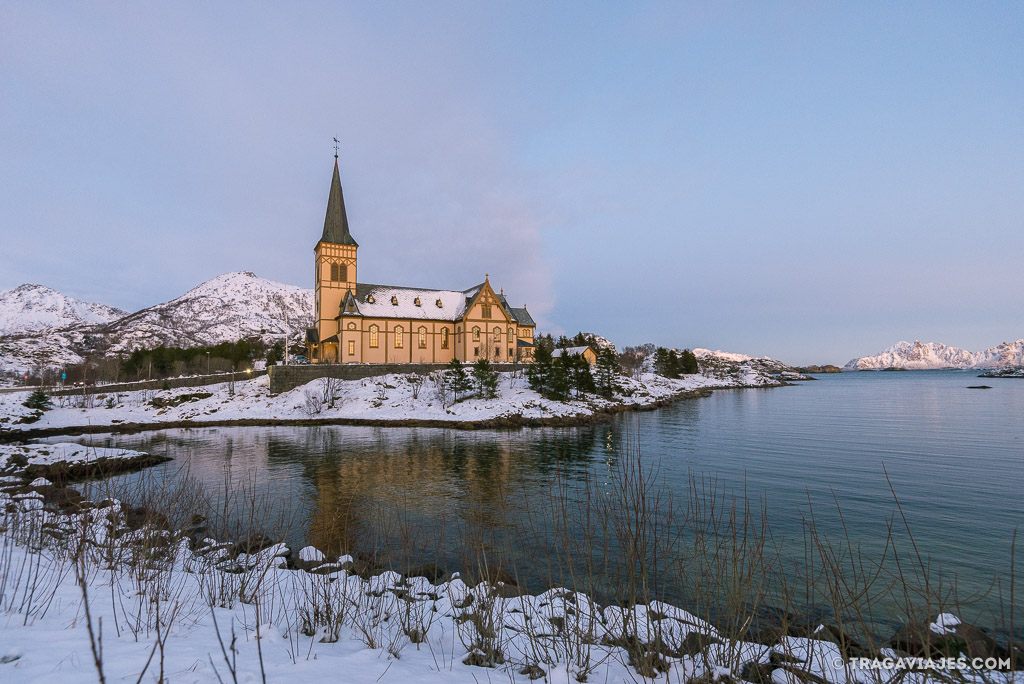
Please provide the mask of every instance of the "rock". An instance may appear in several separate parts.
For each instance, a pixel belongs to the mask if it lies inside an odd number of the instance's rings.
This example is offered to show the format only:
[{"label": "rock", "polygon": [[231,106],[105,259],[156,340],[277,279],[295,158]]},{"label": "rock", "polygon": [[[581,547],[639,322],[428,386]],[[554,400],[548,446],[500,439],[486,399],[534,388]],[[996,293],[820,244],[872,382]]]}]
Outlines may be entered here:
[{"label": "rock", "polygon": [[776,665],[759,663],[752,661],[746,663],[743,667],[740,674],[741,679],[754,684],[770,684],[772,681],[772,673]]},{"label": "rock", "polygon": [[255,532],[239,542],[233,546],[238,553],[253,554],[270,547],[277,543],[274,539],[263,533]]},{"label": "rock", "polygon": [[[839,628],[831,624],[822,624],[811,630],[795,628],[791,631],[791,636],[802,636],[806,638],[829,642],[839,646],[840,652],[847,658],[874,657],[874,653],[843,633]],[[804,633],[796,633],[800,631]]]},{"label": "rock", "polygon": [[436,584],[441,581],[447,575],[446,571],[435,563],[426,563],[409,569],[405,576],[408,577],[424,577],[432,583]]},{"label": "rock", "polygon": [[992,389],[992,386],[984,385],[978,385],[974,386],[967,386],[968,389]]},{"label": "rock", "polygon": [[972,625],[964,623],[939,625],[937,630],[933,628],[936,623],[930,621],[909,623],[901,627],[894,635],[889,643],[892,648],[903,651],[914,657],[957,657],[962,653],[971,658],[1009,658],[1009,651],[1000,645],[983,630]]},{"label": "rock", "polygon": [[171,527],[168,519],[163,513],[142,507],[124,507],[122,511],[124,515],[126,525],[132,529],[137,529],[147,525],[152,525],[158,528],[170,531]]}]

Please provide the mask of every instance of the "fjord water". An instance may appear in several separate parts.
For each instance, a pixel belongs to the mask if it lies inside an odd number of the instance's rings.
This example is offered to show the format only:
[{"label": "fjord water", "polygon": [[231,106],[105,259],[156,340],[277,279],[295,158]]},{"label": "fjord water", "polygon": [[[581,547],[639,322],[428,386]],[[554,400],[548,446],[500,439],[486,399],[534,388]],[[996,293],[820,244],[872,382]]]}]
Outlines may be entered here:
[{"label": "fjord water", "polygon": [[[774,536],[799,542],[812,506],[817,527],[834,536],[842,532],[836,501],[852,540],[869,554],[883,554],[888,520],[894,520],[896,536],[906,537],[889,485],[895,489],[920,552],[947,578],[956,576],[960,597],[986,591],[997,574],[1007,589],[1013,531],[1024,522],[1024,379],[977,379],[975,371],[846,372],[784,388],[717,391],[709,398],[683,401],[657,411],[623,414],[610,424],[575,428],[472,431],[426,428],[335,427],[223,427],[167,430],[129,435],[98,435],[75,438],[92,444],[138,449],[176,458],[148,472],[119,476],[118,481],[170,477],[184,466],[214,493],[223,490],[226,476],[234,486],[251,480],[272,493],[273,504],[296,519],[287,536],[292,545],[311,543],[333,554],[374,536],[392,538],[412,530],[429,539],[447,527],[440,555],[453,568],[461,559],[456,530],[483,530],[492,544],[506,527],[528,514],[542,520],[556,470],[578,486],[588,471],[600,481],[625,445],[638,447],[642,460],[675,495],[685,498],[691,475],[717,477],[718,487],[766,502]],[[407,530],[373,530],[382,511],[400,511]],[[1000,603],[991,592],[975,605],[994,610]],[[993,389],[966,389],[987,382]]]}]

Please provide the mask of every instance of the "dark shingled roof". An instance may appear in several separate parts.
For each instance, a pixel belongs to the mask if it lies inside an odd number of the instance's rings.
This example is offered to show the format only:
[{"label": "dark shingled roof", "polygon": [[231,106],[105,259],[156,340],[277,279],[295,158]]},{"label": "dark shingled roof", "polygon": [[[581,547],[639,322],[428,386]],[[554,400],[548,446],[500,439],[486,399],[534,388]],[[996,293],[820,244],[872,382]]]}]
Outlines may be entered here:
[{"label": "dark shingled roof", "polygon": [[339,168],[336,160],[331,184],[323,233],[320,241],[336,244],[359,246],[350,233],[349,229],[340,179]]},{"label": "dark shingled roof", "polygon": [[520,325],[528,327],[535,327],[535,322],[527,311],[525,307],[521,308],[516,308],[510,307],[505,296],[499,293],[498,298],[503,307],[511,318]]}]

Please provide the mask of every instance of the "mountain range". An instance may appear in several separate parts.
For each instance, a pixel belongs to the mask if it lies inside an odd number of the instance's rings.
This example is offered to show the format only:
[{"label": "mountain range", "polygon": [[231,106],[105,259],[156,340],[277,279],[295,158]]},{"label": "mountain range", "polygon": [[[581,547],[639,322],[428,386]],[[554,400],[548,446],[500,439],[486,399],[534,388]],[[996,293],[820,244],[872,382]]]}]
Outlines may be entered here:
[{"label": "mountain range", "polygon": [[912,370],[953,369],[979,369],[1013,367],[1024,365],[1024,338],[1013,342],[1004,342],[983,351],[974,352],[933,342],[926,343],[901,341],[873,356],[862,357],[853,359],[844,366],[842,370],[879,370],[893,368]]},{"label": "mountain range", "polygon": [[234,272],[218,276],[174,299],[130,314],[112,307],[81,301],[41,285],[24,285],[0,293],[0,374],[21,374],[40,367],[78,364],[89,354],[112,355],[155,346],[200,346],[258,336],[269,342],[287,335],[293,339],[300,336],[311,320],[314,291],[261,278],[250,272]]}]

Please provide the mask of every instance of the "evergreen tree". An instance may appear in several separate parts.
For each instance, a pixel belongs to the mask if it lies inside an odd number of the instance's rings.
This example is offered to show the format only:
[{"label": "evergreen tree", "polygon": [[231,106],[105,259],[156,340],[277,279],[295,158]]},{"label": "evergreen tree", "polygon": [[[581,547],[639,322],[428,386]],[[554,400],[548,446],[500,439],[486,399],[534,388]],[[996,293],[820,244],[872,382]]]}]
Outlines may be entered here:
[{"label": "evergreen tree", "polygon": [[684,374],[695,374],[699,372],[699,367],[696,357],[691,350],[687,349],[682,352],[680,360],[681,366],[681,372]]},{"label": "evergreen tree", "polygon": [[676,351],[673,349],[668,352],[667,367],[668,373],[667,377],[675,379],[680,377],[682,369],[681,361]]},{"label": "evergreen tree", "polygon": [[490,399],[497,397],[498,375],[494,370],[490,362],[486,359],[479,359],[473,365],[473,378],[480,395],[484,398]]},{"label": "evergreen tree", "polygon": [[654,369],[657,374],[668,377],[669,371],[668,363],[669,364],[668,350],[663,347],[658,347],[655,352],[654,361]]},{"label": "evergreen tree", "polygon": [[589,363],[582,354],[573,354],[568,356],[567,369],[569,374],[570,384],[578,397],[584,394],[596,392],[596,387]]},{"label": "evergreen tree", "polygon": [[453,403],[457,403],[460,399],[460,394],[464,396],[472,387],[472,382],[465,370],[462,363],[458,359],[454,359],[448,364],[448,368],[445,372],[445,380],[453,395]]},{"label": "evergreen tree", "polygon": [[52,406],[49,396],[41,388],[33,391],[22,405],[26,407],[35,410],[44,411],[50,409]]},{"label": "evergreen tree", "polygon": [[568,367],[569,363],[567,355],[557,357],[551,365],[545,392],[543,392],[548,398],[561,401],[569,398],[570,388],[570,371]]},{"label": "evergreen tree", "polygon": [[595,380],[597,392],[603,396],[610,397],[614,394],[615,381],[618,370],[618,362],[615,352],[610,348],[606,348],[599,353],[596,364],[596,376]]},{"label": "evergreen tree", "polygon": [[553,365],[551,347],[541,341],[536,344],[534,356],[534,362],[527,368],[527,376],[530,387],[539,393],[546,396],[549,390],[550,377]]}]

